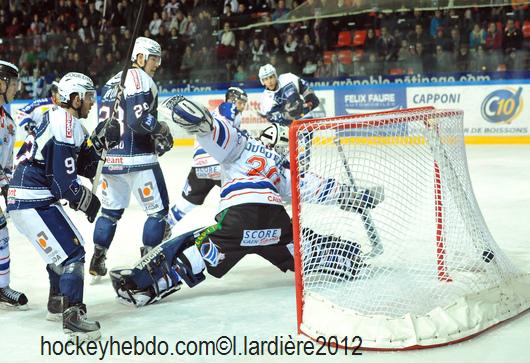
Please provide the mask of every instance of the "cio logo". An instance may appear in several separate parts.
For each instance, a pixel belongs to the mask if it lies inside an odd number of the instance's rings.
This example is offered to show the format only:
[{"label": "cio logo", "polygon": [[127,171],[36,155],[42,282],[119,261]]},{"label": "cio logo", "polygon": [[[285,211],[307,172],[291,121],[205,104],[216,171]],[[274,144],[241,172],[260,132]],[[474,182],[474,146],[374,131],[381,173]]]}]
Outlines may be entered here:
[{"label": "cio logo", "polygon": [[482,103],[481,110],[482,117],[486,120],[493,123],[510,123],[521,113],[523,106],[523,101],[521,95],[522,91],[522,87],[520,87],[515,91],[510,88],[497,90],[489,94]]}]

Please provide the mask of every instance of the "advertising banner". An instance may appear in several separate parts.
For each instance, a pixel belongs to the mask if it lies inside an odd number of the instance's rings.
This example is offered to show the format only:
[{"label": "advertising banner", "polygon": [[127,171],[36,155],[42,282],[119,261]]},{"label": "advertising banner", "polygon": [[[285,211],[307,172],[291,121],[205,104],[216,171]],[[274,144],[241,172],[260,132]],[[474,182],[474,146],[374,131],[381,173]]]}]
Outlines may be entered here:
[{"label": "advertising banner", "polygon": [[530,125],[530,110],[528,106],[530,101],[530,84],[517,84],[474,85],[456,86],[416,87],[407,87],[407,107],[433,106],[439,108],[446,108],[460,109],[464,111],[464,132],[466,136],[528,136]]}]

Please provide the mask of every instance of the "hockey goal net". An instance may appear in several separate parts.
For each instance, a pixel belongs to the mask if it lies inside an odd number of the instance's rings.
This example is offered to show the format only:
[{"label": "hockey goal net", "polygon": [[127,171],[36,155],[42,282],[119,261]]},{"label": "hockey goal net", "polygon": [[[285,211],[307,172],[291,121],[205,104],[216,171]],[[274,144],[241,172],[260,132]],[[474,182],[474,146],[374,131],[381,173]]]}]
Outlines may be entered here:
[{"label": "hockey goal net", "polygon": [[[290,142],[298,320],[298,332],[314,339],[320,336],[335,337],[338,344],[357,335],[362,338],[362,347],[368,349],[409,349],[442,345],[464,340],[496,324],[517,315],[530,307],[530,287],[528,275],[522,274],[509,260],[492,238],[475,199],[469,177],[463,139],[463,112],[422,108],[334,118],[295,121],[290,129]],[[323,205],[300,194],[300,185],[308,173],[313,173],[349,186],[352,191],[375,190],[378,194],[379,204],[371,206],[372,199],[366,199],[365,208],[344,208],[344,201]],[[357,254],[352,246],[360,246],[361,253]]]}]

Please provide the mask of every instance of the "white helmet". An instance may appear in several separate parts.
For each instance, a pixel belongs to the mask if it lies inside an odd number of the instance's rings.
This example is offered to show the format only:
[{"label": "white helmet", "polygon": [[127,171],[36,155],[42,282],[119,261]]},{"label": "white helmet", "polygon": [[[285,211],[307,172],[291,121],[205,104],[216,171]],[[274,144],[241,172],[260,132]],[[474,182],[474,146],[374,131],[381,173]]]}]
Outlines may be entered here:
[{"label": "white helmet", "polygon": [[6,61],[4,61],[0,60],[0,79],[3,79],[7,81],[8,79],[13,78],[18,78],[19,71],[18,67],[13,64]]},{"label": "white helmet", "polygon": [[262,85],[264,85],[263,79],[272,75],[276,76],[277,78],[277,73],[275,68],[274,66],[270,64],[266,64],[266,65],[260,67],[258,75],[259,75],[259,78]]},{"label": "white helmet", "polygon": [[289,128],[286,126],[279,125],[275,123],[268,125],[260,134],[259,139],[264,145],[274,149],[278,153],[282,155],[286,154],[288,150],[289,138]]},{"label": "white helmet", "polygon": [[70,72],[63,76],[58,83],[58,91],[60,102],[67,104],[70,102],[70,96],[74,93],[78,93],[81,100],[83,100],[87,92],[95,92],[95,88],[93,83],[91,79],[87,76],[81,73],[75,72]]},{"label": "white helmet", "polygon": [[[161,59],[162,53],[160,44],[153,40],[149,38],[143,37],[138,37],[135,42],[132,54],[131,55],[131,61],[135,62],[138,54],[143,54],[146,61],[150,55],[157,56]],[[160,66],[160,60],[159,63]]]}]

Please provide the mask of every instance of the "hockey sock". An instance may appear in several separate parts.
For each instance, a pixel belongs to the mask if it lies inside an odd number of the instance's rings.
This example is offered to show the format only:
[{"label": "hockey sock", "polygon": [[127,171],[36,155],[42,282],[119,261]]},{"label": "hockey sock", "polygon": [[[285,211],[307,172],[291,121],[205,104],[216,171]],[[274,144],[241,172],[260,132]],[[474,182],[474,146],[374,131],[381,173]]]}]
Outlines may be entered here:
[{"label": "hockey sock", "polygon": [[117,226],[117,222],[121,217],[124,211],[123,209],[117,210],[112,210],[103,208],[102,213],[97,220],[95,226],[93,236],[94,243],[102,247],[109,248],[115,234]]},{"label": "hockey sock", "polygon": [[10,263],[9,242],[9,238],[8,231],[6,225],[0,229],[0,288],[7,287],[10,281]]},{"label": "hockey sock", "polygon": [[69,304],[74,305],[82,302],[83,298],[83,291],[84,283],[83,279],[84,273],[84,263],[80,262],[74,262],[65,266],[63,274],[60,277],[60,293],[68,298]]},{"label": "hockey sock", "polygon": [[162,211],[152,215],[149,215],[144,225],[143,235],[142,239],[144,246],[148,246],[152,247],[156,246],[162,242],[165,233],[166,223],[167,225],[166,218],[167,212]]},{"label": "hockey sock", "polygon": [[58,295],[60,290],[60,273],[58,273],[58,270],[62,270],[62,267],[58,266],[51,265],[47,265],[46,268],[48,275],[50,284],[50,288],[53,295]]}]

